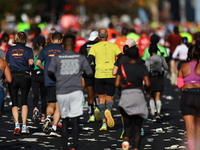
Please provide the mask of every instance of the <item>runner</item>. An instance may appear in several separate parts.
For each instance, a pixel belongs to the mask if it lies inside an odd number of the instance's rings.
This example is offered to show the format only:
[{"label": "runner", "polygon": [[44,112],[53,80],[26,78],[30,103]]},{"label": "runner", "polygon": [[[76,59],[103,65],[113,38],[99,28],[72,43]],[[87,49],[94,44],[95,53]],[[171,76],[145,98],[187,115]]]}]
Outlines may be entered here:
[{"label": "runner", "polygon": [[200,103],[199,99],[200,91],[200,66],[199,62],[200,58],[200,48],[196,45],[191,45],[193,46],[189,47],[188,54],[188,63],[184,63],[181,67],[178,73],[178,87],[183,89],[182,90],[181,99],[180,103],[180,107],[181,113],[185,123],[186,129],[186,134],[189,150],[196,150],[200,148],[200,142],[199,144],[200,136],[200,108]]},{"label": "runner", "polygon": [[[19,32],[15,35],[14,42],[16,45],[9,48],[7,53],[6,55],[6,59],[9,64],[12,75],[12,81],[8,86],[12,102],[12,112],[14,119],[15,124],[14,135],[20,135],[20,133],[29,133],[29,131],[26,125],[27,121],[28,112],[27,99],[31,86],[31,70],[32,70],[34,66],[33,59],[33,52],[31,48],[25,46],[27,38],[26,34],[23,32]],[[22,110],[21,108],[22,124],[22,130],[21,130],[19,122],[19,114],[18,107],[20,106],[18,103],[18,94],[19,88],[21,91],[21,104]]]},{"label": "runner", "polygon": [[[92,70],[87,60],[84,56],[77,53],[73,51],[75,47],[75,41],[76,37],[72,34],[66,34],[63,39],[63,43],[65,51],[61,54],[57,56],[54,57],[51,62],[48,69],[48,73],[52,80],[57,81],[56,84],[56,95],[58,102],[61,114],[61,117],[63,122],[62,133],[62,137],[63,149],[66,150],[68,149],[68,140],[69,136],[68,129],[69,122],[71,119],[72,127],[72,135],[73,139],[72,142],[73,144],[71,150],[77,150],[78,146],[79,128],[79,119],[80,117],[83,113],[83,106],[84,96],[82,90],[82,72],[87,73],[87,75],[92,75]],[[54,76],[55,71],[56,75]]]},{"label": "runner", "polygon": [[[151,112],[152,118],[152,122],[160,122],[160,113],[162,104],[161,103],[161,96],[162,92],[164,89],[164,77],[163,79],[164,74],[164,70],[168,70],[168,66],[163,56],[157,55],[158,48],[156,44],[150,44],[149,49],[150,57],[149,57],[145,60],[145,64],[149,72],[150,80],[151,84],[150,89],[150,102],[149,100]],[[156,108],[157,115],[155,117],[155,108]],[[155,102],[156,102],[156,106],[155,107]]]},{"label": "runner", "polygon": [[148,111],[143,91],[143,80],[144,82],[146,87],[150,87],[150,83],[148,75],[148,71],[146,67],[144,65],[137,63],[137,59],[139,58],[139,54],[138,50],[139,49],[134,46],[128,49],[127,50],[127,54],[129,58],[130,59],[128,63],[121,64],[118,70],[115,83],[116,87],[117,87],[121,86],[122,90],[122,92],[118,106],[119,106],[121,114],[123,118],[124,122],[124,126],[125,130],[123,138],[122,148],[126,150],[130,148],[129,142],[132,136],[133,140],[133,144],[132,148],[135,150],[139,150],[141,138],[140,131],[141,133],[141,128],[143,123],[143,119],[147,119],[148,115]]},{"label": "runner", "polygon": [[99,100],[99,104],[98,106],[101,114],[102,122],[102,126],[99,130],[107,130],[107,126],[110,127],[114,127],[115,123],[111,113],[112,107],[114,103],[113,100],[115,92],[115,85],[114,87],[115,76],[112,75],[113,64],[114,64],[116,56],[117,56],[122,53],[121,52],[117,45],[113,43],[107,41],[108,34],[106,29],[100,29],[99,32],[99,36],[100,42],[97,43],[92,46],[90,50],[88,59],[90,64],[95,58],[95,65],[96,63],[95,72],[95,89],[98,95]]},{"label": "runner", "polygon": [[[33,100],[33,106],[34,106],[32,119],[34,120],[32,121],[38,121],[40,117],[39,112],[38,104],[39,98],[39,93],[41,97],[41,108],[42,112],[41,117],[41,122],[44,122],[46,117],[45,118],[47,104],[46,99],[46,94],[44,84],[44,71],[36,66],[36,61],[42,49],[45,45],[45,38],[43,37],[39,37],[37,40],[37,44],[38,46],[36,50],[34,50],[34,62],[35,66],[33,71],[32,72],[32,78],[31,76],[32,82]],[[44,67],[44,62],[42,64]]]},{"label": "runner", "polygon": [[[57,136],[59,137],[61,136],[57,133],[56,132],[58,123],[60,119],[60,113],[58,105],[56,98],[56,92],[55,94],[56,86],[55,88],[56,83],[49,78],[48,75],[47,71],[52,58],[57,55],[64,51],[61,44],[62,42],[62,34],[58,32],[54,32],[52,36],[52,44],[47,45],[49,46],[44,47],[40,53],[36,62],[36,64],[39,68],[44,70],[44,76],[46,92],[46,96],[48,104],[47,106],[46,113],[46,117],[44,125],[42,127],[44,133],[49,134],[53,136]],[[43,60],[45,62],[44,67],[42,64]],[[53,122],[52,120],[53,117]],[[52,123],[52,127],[51,125]]]},{"label": "runner", "polygon": [[[101,120],[100,113],[98,107],[98,100],[96,92],[94,90],[94,75],[93,77],[89,77],[85,75],[84,76],[85,85],[87,89],[88,98],[87,96],[88,107],[89,111],[88,110],[89,115],[89,119],[88,122],[100,121]],[[92,31],[88,39],[89,41],[80,48],[80,54],[82,54],[87,57],[91,47],[99,41],[98,36],[98,31]],[[95,71],[95,64],[93,61],[90,65],[94,73]],[[95,101],[95,106],[96,108],[94,110],[94,103]]]},{"label": "runner", "polygon": [[128,39],[126,37],[128,33],[128,29],[126,28],[122,28],[120,39],[119,37],[115,42],[115,44],[117,44],[123,54],[123,48],[125,44],[125,41]]}]

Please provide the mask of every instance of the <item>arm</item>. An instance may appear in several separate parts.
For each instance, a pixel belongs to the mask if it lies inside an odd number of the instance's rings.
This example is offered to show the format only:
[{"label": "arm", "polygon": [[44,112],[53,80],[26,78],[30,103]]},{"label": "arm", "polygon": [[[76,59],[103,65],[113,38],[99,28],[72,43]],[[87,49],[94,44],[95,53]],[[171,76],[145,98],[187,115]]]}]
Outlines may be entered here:
[{"label": "arm", "polygon": [[145,85],[145,92],[149,92],[150,90],[150,81],[149,76],[144,76],[143,80]]},{"label": "arm", "polygon": [[118,66],[114,65],[112,73],[112,75],[116,76],[115,75],[117,74]]},{"label": "arm", "polygon": [[10,70],[10,69],[7,62],[5,62],[5,71],[4,69],[5,80],[3,81],[10,83],[12,82],[12,76]]},{"label": "arm", "polygon": [[178,54],[179,54],[179,50],[178,45],[175,49],[174,54],[173,52],[172,56],[173,59],[177,58]]},{"label": "arm", "polygon": [[42,64],[41,60],[37,59],[36,64],[40,69],[44,70],[44,66]]},{"label": "arm", "polygon": [[95,59],[96,58],[92,55],[89,55],[87,58],[87,59],[90,65]]},{"label": "arm", "polygon": [[[181,88],[184,86],[183,74],[182,74],[182,69],[181,69],[178,71],[178,76],[177,76],[177,85],[179,89]],[[182,65],[183,66],[183,65]],[[181,68],[182,68],[182,67]]]},{"label": "arm", "polygon": [[165,59],[163,58],[165,57],[162,57],[163,61],[162,64],[163,62],[163,67],[166,71],[167,70],[169,69]]},{"label": "arm", "polygon": [[146,59],[145,62],[145,64],[147,68],[148,72],[150,72],[150,63],[149,59]]},{"label": "arm", "polygon": [[116,77],[115,81],[115,85],[116,87],[120,87],[121,77],[121,76],[117,74]]}]

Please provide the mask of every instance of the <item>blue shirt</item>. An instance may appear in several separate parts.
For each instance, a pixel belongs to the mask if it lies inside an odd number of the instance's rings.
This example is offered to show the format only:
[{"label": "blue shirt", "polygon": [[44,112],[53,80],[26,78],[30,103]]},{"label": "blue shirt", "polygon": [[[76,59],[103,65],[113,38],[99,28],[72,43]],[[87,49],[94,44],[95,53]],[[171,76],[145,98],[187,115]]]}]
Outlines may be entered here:
[{"label": "blue shirt", "polygon": [[17,70],[30,71],[31,69],[28,62],[29,59],[33,59],[33,50],[30,48],[20,44],[18,44],[18,45],[10,47],[7,52],[6,56],[6,60],[10,65],[10,70],[12,71]]},{"label": "blue shirt", "polygon": [[42,61],[41,62],[45,61],[44,66],[44,74],[45,86],[56,86],[56,83],[49,78],[48,73],[48,68],[52,58],[57,55],[65,51],[62,47],[61,44],[51,44],[47,46],[42,49],[38,57],[38,60]]}]

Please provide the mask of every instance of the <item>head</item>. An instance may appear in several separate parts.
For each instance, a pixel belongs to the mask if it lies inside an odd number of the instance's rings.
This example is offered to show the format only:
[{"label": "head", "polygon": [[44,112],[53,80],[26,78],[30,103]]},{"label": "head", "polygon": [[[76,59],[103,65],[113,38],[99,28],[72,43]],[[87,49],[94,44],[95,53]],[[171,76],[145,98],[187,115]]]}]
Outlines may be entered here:
[{"label": "head", "polygon": [[49,45],[51,42],[52,34],[56,32],[56,29],[55,28],[51,28],[51,30],[49,32],[48,36],[46,40],[46,44]]},{"label": "head", "polygon": [[188,50],[188,54],[187,61],[196,60],[199,62],[200,58],[200,50],[199,46],[195,45],[191,45],[193,46],[190,46]]},{"label": "head", "polygon": [[179,30],[178,26],[175,26],[173,30],[173,31],[175,34],[179,34]]},{"label": "head", "polygon": [[46,42],[45,39],[45,37],[42,37],[42,36],[38,38],[37,41],[37,45],[40,46],[44,47]]},{"label": "head", "polygon": [[139,52],[137,47],[135,46],[133,46],[127,49],[127,56],[130,58],[128,59],[137,60],[139,57]]},{"label": "head", "polygon": [[92,31],[90,34],[90,35],[88,39],[90,41],[97,41],[98,39],[98,31]]},{"label": "head", "polygon": [[106,29],[100,29],[98,33],[99,37],[99,39],[104,40],[106,40],[108,38],[108,34]]},{"label": "head", "polygon": [[14,40],[14,42],[12,43],[16,44],[20,44],[25,45],[27,40],[27,37],[25,32],[19,32],[15,35]]},{"label": "head", "polygon": [[154,34],[152,36],[151,34],[150,40],[151,44],[157,44],[158,43],[160,39],[158,35]]},{"label": "head", "polygon": [[8,42],[10,38],[9,39],[9,34],[7,33],[3,33],[2,37],[2,41],[6,43],[8,43]]},{"label": "head", "polygon": [[156,44],[150,44],[149,49],[148,50],[151,56],[152,56],[153,52],[155,54],[157,54],[158,49],[159,50]]},{"label": "head", "polygon": [[41,33],[41,29],[38,27],[36,27],[34,33],[35,31],[35,36],[39,36]]},{"label": "head", "polygon": [[67,50],[74,50],[75,46],[76,36],[74,34],[68,33],[64,35],[63,40],[64,49]]},{"label": "head", "polygon": [[122,32],[121,30],[122,36],[126,36],[128,33],[129,32],[127,28],[122,28]]},{"label": "head", "polygon": [[188,38],[187,37],[183,37],[182,39],[182,43],[186,45],[188,44]]},{"label": "head", "polygon": [[56,32],[52,34],[52,39],[51,37],[52,43],[61,43],[62,41],[62,34],[60,32]]}]

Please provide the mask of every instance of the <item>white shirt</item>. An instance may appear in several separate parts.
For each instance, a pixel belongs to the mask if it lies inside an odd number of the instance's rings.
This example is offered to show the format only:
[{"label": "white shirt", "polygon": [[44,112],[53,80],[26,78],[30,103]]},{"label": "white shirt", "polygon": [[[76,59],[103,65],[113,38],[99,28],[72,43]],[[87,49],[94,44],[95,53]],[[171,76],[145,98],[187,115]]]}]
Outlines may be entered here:
[{"label": "white shirt", "polygon": [[173,60],[174,59],[186,60],[187,58],[188,51],[188,47],[184,44],[180,44],[182,45],[178,45],[175,50],[172,56]]}]

